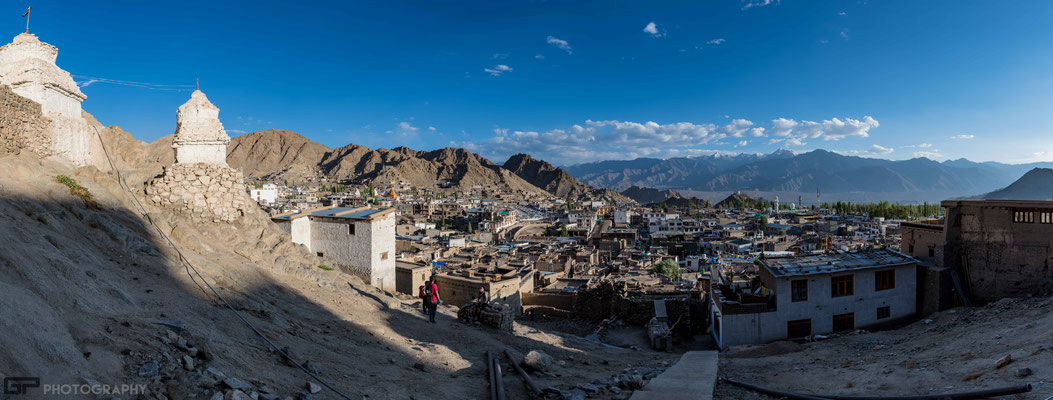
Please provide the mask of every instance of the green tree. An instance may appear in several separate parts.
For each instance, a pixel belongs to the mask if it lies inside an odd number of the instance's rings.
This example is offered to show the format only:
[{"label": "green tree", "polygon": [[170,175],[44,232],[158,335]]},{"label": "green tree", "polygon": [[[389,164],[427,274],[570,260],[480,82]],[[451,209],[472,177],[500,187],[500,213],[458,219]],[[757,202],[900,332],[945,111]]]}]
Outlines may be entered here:
[{"label": "green tree", "polygon": [[682,271],[677,263],[671,259],[665,259],[657,264],[652,268],[652,272],[668,277],[675,282],[683,279]]},{"label": "green tree", "polygon": [[561,226],[560,233],[560,237],[568,237],[570,236],[568,231],[566,223],[563,223]]}]

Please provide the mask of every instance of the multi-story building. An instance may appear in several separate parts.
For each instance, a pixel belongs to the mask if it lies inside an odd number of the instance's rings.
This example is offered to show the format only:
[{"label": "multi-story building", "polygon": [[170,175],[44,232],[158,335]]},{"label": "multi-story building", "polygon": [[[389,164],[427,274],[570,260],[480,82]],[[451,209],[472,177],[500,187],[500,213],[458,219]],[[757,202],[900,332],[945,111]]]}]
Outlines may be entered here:
[{"label": "multi-story building", "polygon": [[326,207],[306,211],[281,214],[272,218],[287,234],[291,235],[293,242],[304,245],[330,266],[360,277],[374,286],[392,292],[395,288],[395,218],[393,209],[384,209],[332,207]]},{"label": "multi-story building", "polygon": [[941,206],[945,208],[944,242],[942,246],[942,265],[956,270],[966,285],[964,289],[974,301],[986,302],[1008,297],[1045,293],[1053,288],[1053,201],[975,200],[942,201]]},{"label": "multi-story building", "polygon": [[756,287],[743,287],[728,280],[723,274],[715,273],[711,301],[713,335],[721,349],[733,345],[767,343],[772,341],[849,330],[893,322],[910,317],[916,313],[916,260],[899,252],[883,249],[867,251],[787,258],[766,259],[761,261],[758,273],[760,285]]}]

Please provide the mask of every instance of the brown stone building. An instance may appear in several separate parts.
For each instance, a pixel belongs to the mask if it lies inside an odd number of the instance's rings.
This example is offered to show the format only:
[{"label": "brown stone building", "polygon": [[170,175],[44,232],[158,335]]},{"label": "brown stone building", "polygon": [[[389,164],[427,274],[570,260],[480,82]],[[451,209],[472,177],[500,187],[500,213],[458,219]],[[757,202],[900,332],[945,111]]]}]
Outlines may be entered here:
[{"label": "brown stone building", "polygon": [[1053,289],[1053,269],[1050,265],[1053,257],[1053,202],[1043,201],[980,200],[953,200],[940,203],[946,209],[943,251],[943,266],[954,269],[961,277],[966,291],[974,301],[987,302],[1009,297],[1045,293]]}]

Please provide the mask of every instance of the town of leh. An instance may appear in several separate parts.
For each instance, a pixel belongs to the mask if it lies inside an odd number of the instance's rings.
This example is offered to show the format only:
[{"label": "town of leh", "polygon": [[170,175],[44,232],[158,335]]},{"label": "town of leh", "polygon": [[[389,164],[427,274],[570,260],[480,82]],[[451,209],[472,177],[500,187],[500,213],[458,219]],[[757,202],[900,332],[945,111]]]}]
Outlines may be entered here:
[{"label": "town of leh", "polygon": [[1053,399],[1053,140],[1045,117],[1053,107],[1053,2],[789,0],[630,1],[286,2],[275,1],[83,2],[35,0],[0,5],[0,211],[0,399],[302,400],[309,399],[955,399]]}]

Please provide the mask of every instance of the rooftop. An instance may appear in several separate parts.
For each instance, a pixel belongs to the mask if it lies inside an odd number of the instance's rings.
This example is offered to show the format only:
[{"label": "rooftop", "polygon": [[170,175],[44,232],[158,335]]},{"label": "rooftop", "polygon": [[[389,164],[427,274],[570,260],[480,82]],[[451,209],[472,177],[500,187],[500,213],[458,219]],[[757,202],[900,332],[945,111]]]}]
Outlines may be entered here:
[{"label": "rooftop", "polygon": [[905,265],[918,262],[913,258],[895,251],[884,249],[855,252],[839,253],[776,259],[770,259],[762,260],[762,266],[776,277],[797,276],[833,273]]},{"label": "rooftop", "polygon": [[301,212],[285,214],[273,217],[272,220],[279,221],[285,221],[307,216],[314,217],[342,218],[344,219],[369,220],[390,210],[391,209],[381,209],[362,207],[358,208],[342,207],[329,207]]}]

